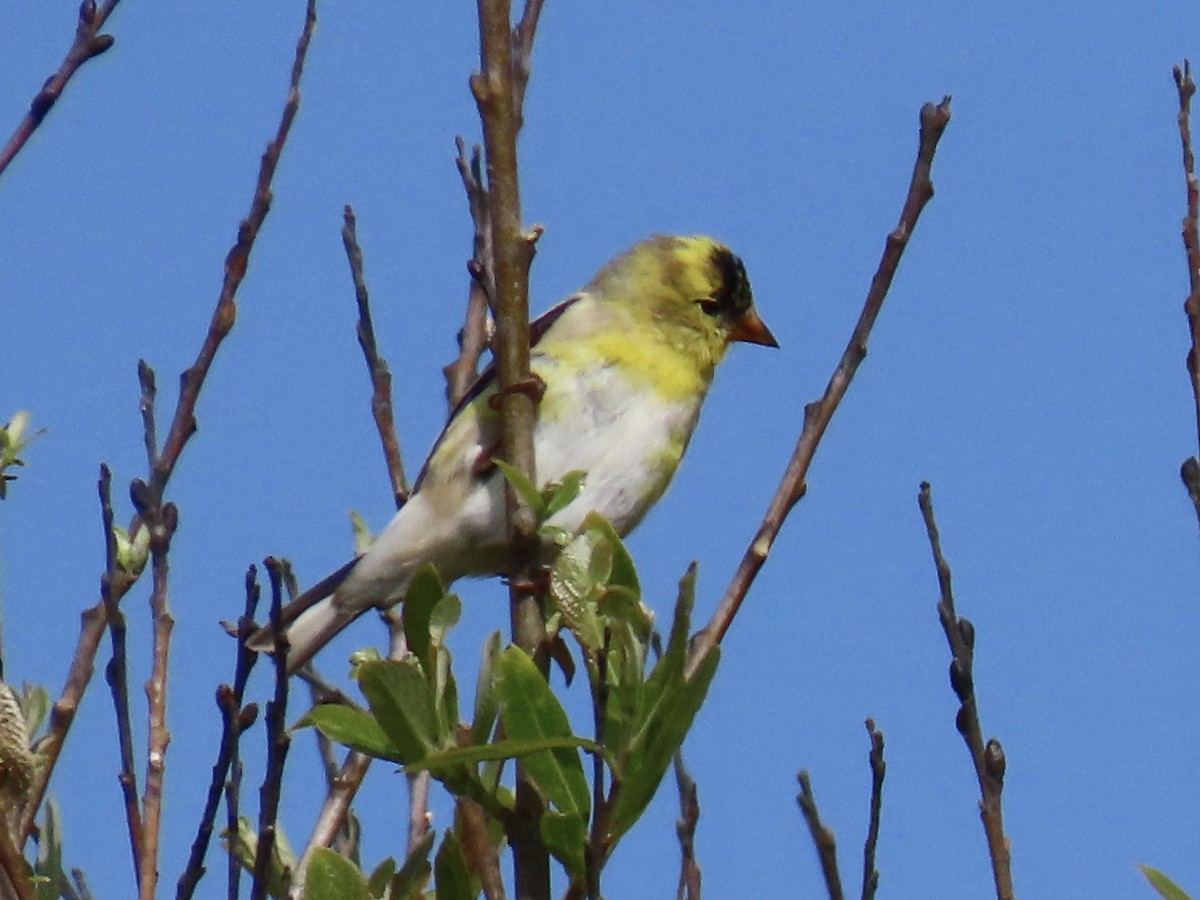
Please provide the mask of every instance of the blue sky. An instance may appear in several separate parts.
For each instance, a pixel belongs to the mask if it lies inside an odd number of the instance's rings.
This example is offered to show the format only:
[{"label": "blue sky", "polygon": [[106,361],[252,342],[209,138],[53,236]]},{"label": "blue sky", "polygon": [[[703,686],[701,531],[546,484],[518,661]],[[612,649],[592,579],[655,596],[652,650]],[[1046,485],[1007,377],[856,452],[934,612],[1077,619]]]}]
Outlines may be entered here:
[{"label": "blue sky", "polygon": [[[800,430],[804,403],[818,396],[848,337],[911,173],[919,105],[952,93],[954,116],[935,162],[936,187],[873,336],[870,352],[815,461],[809,485],[730,635],[717,681],[686,748],[704,806],[697,847],[710,897],[821,895],[820,871],[794,802],[796,770],[809,768],[823,813],[839,837],[845,881],[856,886],[869,785],[865,716],[886,733],[888,770],[878,864],[890,897],[986,897],[991,884],[970,761],[956,731],[932,565],[915,499],[919,480],[931,480],[961,612],[977,624],[977,681],[986,732],[1002,739],[1009,759],[1005,804],[1017,890],[1027,896],[1149,897],[1135,864],[1155,864],[1200,891],[1196,768],[1197,520],[1176,473],[1198,442],[1184,362],[1186,272],[1178,230],[1184,202],[1171,67],[1200,48],[1189,4],[883,4],[549,3],[538,38],[522,148],[526,220],[546,226],[531,281],[536,310],[572,293],[611,255],[651,232],[708,232],[743,255],[762,311],[783,349],[737,348],[723,367],[676,485],[630,542],[650,597],[665,616],[680,573],[699,559],[701,615],[716,603],[775,486]],[[350,555],[349,508],[380,529],[392,511],[354,329],[353,297],[339,236],[342,204],[355,205],[381,345],[393,365],[401,445],[414,472],[442,423],[442,376],[466,295],[470,226],[453,162],[453,137],[479,135],[466,78],[477,62],[474,4],[323,4],[292,138],[275,182],[275,201],[240,294],[239,323],[221,351],[198,409],[200,427],[170,485],[182,521],[173,552],[174,670],[163,881],[172,883],[183,865],[216,742],[212,687],[231,672],[232,648],[214,623],[238,613],[244,567],[267,554],[291,556],[304,581],[319,577]],[[223,258],[248,207],[259,156],[278,119],[303,4],[212,2],[188,9],[124,0],[110,26],[117,46],[84,69],[0,185],[0,420],[24,407],[46,431],[0,514],[0,573],[7,677],[60,689],[83,607],[95,601],[103,551],[94,480],[104,460],[122,485],[144,470],[134,364],[142,356],[158,369],[165,417],[178,373],[193,361],[217,295]],[[69,859],[108,897],[130,884],[110,699],[97,676],[53,785],[65,813]],[[0,113],[12,127],[71,40],[75,2],[8,3],[0,13]],[[669,783],[605,876],[611,898],[671,896],[676,878],[675,795]],[[486,582],[464,586],[469,611],[452,647],[468,672],[487,633],[506,622],[503,588]],[[380,769],[362,807],[372,861],[395,851],[403,780]],[[302,844],[319,790],[310,746],[295,746],[284,826]],[[145,592],[129,596],[136,687],[147,677]],[[343,647],[377,639],[364,624]]]}]

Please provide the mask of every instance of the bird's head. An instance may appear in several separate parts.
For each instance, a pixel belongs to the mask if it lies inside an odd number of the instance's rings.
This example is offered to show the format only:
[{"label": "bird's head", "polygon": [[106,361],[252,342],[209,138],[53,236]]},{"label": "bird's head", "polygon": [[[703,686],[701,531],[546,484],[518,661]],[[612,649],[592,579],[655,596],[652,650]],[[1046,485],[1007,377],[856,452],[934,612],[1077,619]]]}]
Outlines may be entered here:
[{"label": "bird's head", "polygon": [[614,260],[598,273],[588,289],[604,297],[631,304],[650,315],[657,325],[668,328],[678,327],[700,334],[718,359],[730,342],[744,342],[778,348],[778,343],[755,309],[751,288],[742,260],[725,245],[709,237],[657,235],[642,241]]}]

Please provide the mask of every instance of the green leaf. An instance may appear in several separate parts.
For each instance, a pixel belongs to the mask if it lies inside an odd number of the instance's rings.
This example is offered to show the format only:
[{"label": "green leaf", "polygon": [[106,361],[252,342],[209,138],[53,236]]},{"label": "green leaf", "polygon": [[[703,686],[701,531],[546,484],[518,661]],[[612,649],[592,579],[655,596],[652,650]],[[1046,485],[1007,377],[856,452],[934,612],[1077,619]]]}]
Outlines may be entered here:
[{"label": "green leaf", "polygon": [[403,763],[400,751],[384,732],[375,718],[366,712],[340,704],[322,704],[313,708],[298,722],[296,727],[314,726],[323,734],[332,740],[373,757]]},{"label": "green leaf", "polygon": [[560,481],[547,486],[543,519],[549,519],[572,502],[579,494],[587,474],[581,470],[571,470]]},{"label": "green leaf", "polygon": [[[719,653],[714,651],[690,680],[684,678],[688,649],[688,635],[695,596],[696,566],[692,564],[681,580],[671,632],[666,649],[638,694],[635,714],[615,770],[621,782],[617,794],[613,831],[618,836],[628,830],[642,814],[652,798],[675,753],[681,745],[705,697],[719,660]],[[628,697],[624,696],[626,707],[616,714],[622,717],[628,715]],[[626,727],[619,720],[616,725]]]},{"label": "green leaf", "polygon": [[587,515],[582,526],[583,530],[594,531],[604,536],[614,552],[610,572],[607,580],[609,587],[627,588],[640,598],[641,590],[633,560],[623,542],[609,521],[600,514],[593,511]]},{"label": "green leaf", "polygon": [[593,560],[596,553],[596,539],[587,532],[577,536],[559,552],[550,571],[550,596],[562,615],[565,624],[588,655],[594,655],[604,644],[603,628],[597,613],[596,602],[602,590],[597,587],[593,572]]},{"label": "green leaf", "polygon": [[326,848],[318,848],[314,852],[307,869],[304,894],[305,900],[370,900],[371,896],[366,877],[357,867],[333,850]]},{"label": "green leaf", "polygon": [[460,765],[471,765],[485,761],[523,758],[535,753],[561,749],[569,750],[582,749],[592,754],[604,755],[604,748],[591,740],[572,735],[567,737],[554,737],[530,740],[504,739],[480,745],[461,747],[433,753],[404,767],[408,774],[428,769],[434,773]]},{"label": "green leaf", "polygon": [[719,662],[719,651],[714,649],[689,681],[680,674],[659,693],[659,703],[650,711],[624,752],[622,763],[618,770],[622,777],[613,818],[613,832],[616,837],[622,835],[638,820],[652,799],[676,752],[681,746],[704,700]]},{"label": "green leaf", "polygon": [[416,761],[437,749],[435,738],[437,729],[430,687],[419,665],[411,660],[394,661],[383,660],[364,662],[357,669],[357,678],[379,725],[396,749],[399,760],[405,763]]},{"label": "green leaf", "polygon": [[502,639],[500,631],[494,631],[485,642],[477,684],[475,698],[474,715],[471,728],[471,744],[481,745],[487,742],[493,730],[499,709],[499,701],[496,691],[495,665],[500,652]]},{"label": "green leaf", "polygon": [[520,497],[524,503],[530,507],[539,522],[545,520],[545,503],[539,490],[521,471],[503,460],[493,458],[493,462]]},{"label": "green leaf", "polygon": [[60,893],[60,886],[66,879],[63,867],[61,828],[61,815],[56,801],[50,796],[45,806],[37,857],[33,870],[34,881],[37,900],[58,900]]},{"label": "green leaf", "polygon": [[1138,866],[1151,885],[1164,900],[1190,900],[1189,895],[1179,887],[1167,876],[1157,869],[1144,865]]},{"label": "green leaf", "polygon": [[432,684],[433,667],[432,652],[433,643],[430,633],[430,624],[434,608],[446,594],[435,568],[430,564],[421,567],[413,578],[406,594],[403,609],[403,624],[405,639],[408,647],[420,662],[426,675]]},{"label": "green leaf", "polygon": [[423,896],[423,890],[432,873],[432,866],[428,859],[435,837],[435,832],[428,830],[417,845],[410,853],[404,864],[392,879],[389,887],[390,895],[389,900],[420,900]]},{"label": "green leaf", "polygon": [[[502,718],[509,740],[524,741],[573,737],[568,717],[534,663],[523,650],[514,646],[502,652],[498,662],[498,691],[502,705]],[[526,770],[538,785],[547,799],[562,812],[575,814],[586,820],[591,809],[588,786],[577,750],[569,747],[533,753],[523,758]]]},{"label": "green leaf", "polygon": [[471,888],[470,878],[464,855],[457,839],[452,830],[447,830],[444,836],[434,862],[435,883],[437,900],[472,900],[478,893]]},{"label": "green leaf", "polygon": [[396,862],[394,858],[388,857],[379,864],[372,872],[368,879],[368,890],[372,898],[383,898],[396,870]]},{"label": "green leaf", "polygon": [[540,819],[540,831],[547,848],[554,857],[559,860],[570,875],[574,878],[584,878],[585,872],[586,822],[577,815],[547,812]]}]

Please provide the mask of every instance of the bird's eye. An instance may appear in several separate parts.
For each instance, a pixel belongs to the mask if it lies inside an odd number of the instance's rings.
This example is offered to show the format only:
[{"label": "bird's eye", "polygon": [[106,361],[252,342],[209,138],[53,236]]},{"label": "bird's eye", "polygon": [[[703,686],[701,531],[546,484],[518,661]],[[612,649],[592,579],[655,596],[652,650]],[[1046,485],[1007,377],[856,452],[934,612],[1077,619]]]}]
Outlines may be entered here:
[{"label": "bird's eye", "polygon": [[720,309],[720,305],[718,301],[713,298],[700,298],[694,301],[705,313],[711,316],[716,316]]}]

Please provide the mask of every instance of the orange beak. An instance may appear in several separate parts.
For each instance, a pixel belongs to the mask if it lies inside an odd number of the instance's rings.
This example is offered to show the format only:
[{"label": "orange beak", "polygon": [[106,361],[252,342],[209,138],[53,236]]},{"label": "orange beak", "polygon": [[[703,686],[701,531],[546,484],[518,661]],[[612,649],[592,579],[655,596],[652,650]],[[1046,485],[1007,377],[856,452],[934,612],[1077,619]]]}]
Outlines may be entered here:
[{"label": "orange beak", "polygon": [[730,333],[730,341],[751,343],[774,348],[780,347],[777,340],[755,310],[750,309],[733,323]]}]

